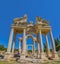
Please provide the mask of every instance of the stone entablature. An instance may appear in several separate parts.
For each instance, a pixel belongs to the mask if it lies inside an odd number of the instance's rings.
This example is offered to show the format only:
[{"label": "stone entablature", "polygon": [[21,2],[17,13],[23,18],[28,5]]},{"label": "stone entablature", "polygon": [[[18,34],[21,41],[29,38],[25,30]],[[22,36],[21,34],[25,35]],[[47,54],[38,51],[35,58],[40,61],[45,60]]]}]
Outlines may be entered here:
[{"label": "stone entablature", "polygon": [[[10,27],[13,27],[15,32],[19,33],[18,32],[24,33],[23,32],[23,30],[25,27],[27,32],[33,31],[30,33],[34,32],[32,33],[38,33],[38,29],[39,31],[41,28],[42,32],[43,34],[44,32],[44,34],[48,32],[50,32],[48,31],[52,28],[49,26],[49,22],[45,20],[41,19],[43,18],[37,17],[36,18],[36,24],[34,26],[33,22],[28,23],[27,20],[27,16],[25,16],[23,17],[14,19],[14,24]],[[37,28],[37,29],[36,30],[36,28]]]}]

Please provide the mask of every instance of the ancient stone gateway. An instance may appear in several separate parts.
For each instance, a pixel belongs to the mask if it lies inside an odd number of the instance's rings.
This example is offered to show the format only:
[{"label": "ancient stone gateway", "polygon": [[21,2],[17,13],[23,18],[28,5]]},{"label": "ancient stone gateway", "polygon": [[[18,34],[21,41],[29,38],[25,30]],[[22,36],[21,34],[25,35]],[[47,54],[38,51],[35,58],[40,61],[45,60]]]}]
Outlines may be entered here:
[{"label": "ancient stone gateway", "polygon": [[[36,41],[38,45],[38,49],[37,53],[38,51],[37,58],[42,59],[48,59],[48,57],[56,58],[57,57],[58,57],[56,53],[55,45],[53,36],[52,31],[51,25],[50,27],[49,24],[46,20],[41,19],[43,18],[37,17],[36,18],[36,22],[34,25],[32,22],[28,23],[27,21],[27,17],[25,14],[24,17],[14,19],[14,24],[12,24],[11,29],[9,40],[8,45],[7,51],[5,55],[5,58],[9,58],[8,59],[14,54],[14,50],[15,44],[16,36],[18,33],[23,34],[23,37],[20,37],[19,40],[19,51],[21,54],[20,60],[21,59],[26,59],[27,49],[26,50],[27,45],[26,42],[28,37],[31,37],[33,40],[32,50],[33,56],[35,53],[34,46]],[[44,54],[43,42],[42,37],[42,33],[45,37],[46,41],[47,52],[45,53]],[[51,53],[50,50],[48,42],[48,38],[47,34],[49,33],[51,41],[52,47],[52,52],[51,57],[50,54]],[[36,37],[31,36],[34,34],[36,34]],[[20,43],[22,43],[22,48],[21,50]],[[11,45],[12,47],[12,53],[11,50]],[[47,55],[48,56],[45,55],[46,53]],[[13,42],[13,47],[12,45]]]}]

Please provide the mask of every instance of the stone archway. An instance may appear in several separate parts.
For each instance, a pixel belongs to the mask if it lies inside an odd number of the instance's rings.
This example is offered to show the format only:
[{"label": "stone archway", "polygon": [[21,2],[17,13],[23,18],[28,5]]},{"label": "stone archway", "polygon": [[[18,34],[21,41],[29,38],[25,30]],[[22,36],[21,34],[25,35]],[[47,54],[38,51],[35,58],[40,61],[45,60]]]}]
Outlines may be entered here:
[{"label": "stone archway", "polygon": [[26,37],[26,42],[30,37],[32,39],[32,43],[26,45],[28,46],[26,47],[31,46],[32,48],[30,54],[29,53],[27,50],[27,55],[32,58],[34,56],[35,52],[35,45],[34,38],[35,38],[32,34],[28,34]]},{"label": "stone archway", "polygon": [[[20,33],[18,34],[23,34],[22,41],[23,45],[21,46],[23,47],[22,50],[21,59],[25,59],[26,57],[26,39],[28,37],[32,37],[33,38],[32,34],[30,34],[26,37],[26,34],[30,33],[34,33],[37,34],[38,46],[38,54],[40,57],[38,58],[43,59],[47,59],[44,54],[43,44],[42,41],[43,43],[42,38],[42,34],[44,34],[46,38],[47,45],[48,47],[48,40],[47,33],[49,32],[52,45],[53,49],[53,52],[52,57],[55,58],[57,57],[55,46],[54,40],[52,32],[52,30],[51,26],[48,25],[50,24],[41,18],[40,17],[36,17],[36,24],[30,23],[27,22],[27,16],[25,16],[23,17],[14,19],[14,23],[11,27],[11,30],[9,39],[7,51],[5,55],[6,60],[8,57],[8,59],[11,58],[12,55],[11,50],[11,46],[13,42],[13,44],[16,42],[14,40],[16,39],[12,37],[16,36],[14,35],[16,34]],[[13,45],[12,49],[14,50],[14,45]],[[46,47],[49,48],[47,50],[50,48]]]}]

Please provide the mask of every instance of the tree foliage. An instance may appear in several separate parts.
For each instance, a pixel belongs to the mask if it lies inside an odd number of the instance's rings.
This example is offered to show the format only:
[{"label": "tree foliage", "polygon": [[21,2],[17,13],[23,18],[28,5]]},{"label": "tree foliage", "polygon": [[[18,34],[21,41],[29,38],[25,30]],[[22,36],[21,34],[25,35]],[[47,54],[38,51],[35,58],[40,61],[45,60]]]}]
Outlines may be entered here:
[{"label": "tree foliage", "polygon": [[1,51],[5,50],[6,52],[6,47],[5,49],[4,45],[0,45],[0,49]]},{"label": "tree foliage", "polygon": [[55,39],[56,51],[59,51],[60,49],[60,39],[58,38],[56,39]]},{"label": "tree foliage", "polygon": [[[59,37],[55,39],[55,41],[56,51],[59,51],[60,49],[60,35]],[[45,42],[44,44],[44,49],[45,53],[47,51],[47,47]],[[52,49],[49,50],[52,51]]]}]

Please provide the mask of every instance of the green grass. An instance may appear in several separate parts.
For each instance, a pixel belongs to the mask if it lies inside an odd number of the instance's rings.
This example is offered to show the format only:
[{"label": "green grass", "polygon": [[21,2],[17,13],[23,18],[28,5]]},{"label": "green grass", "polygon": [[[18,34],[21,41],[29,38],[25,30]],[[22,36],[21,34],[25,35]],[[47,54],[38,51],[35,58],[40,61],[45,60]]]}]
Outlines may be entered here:
[{"label": "green grass", "polygon": [[10,64],[7,62],[0,62],[0,64]]},{"label": "green grass", "polygon": [[60,54],[57,55],[60,57]]},{"label": "green grass", "polygon": [[3,61],[0,61],[0,64],[21,64],[14,61],[8,61],[10,62],[5,61],[1,62]]},{"label": "green grass", "polygon": [[[4,61],[5,62],[0,61],[0,64],[23,64],[21,63],[20,63],[13,61],[6,62]],[[52,62],[40,63],[35,63],[36,64],[60,64],[60,61],[56,62]],[[24,63],[27,64],[31,64],[31,63]],[[33,63],[32,64],[35,64]]]}]

